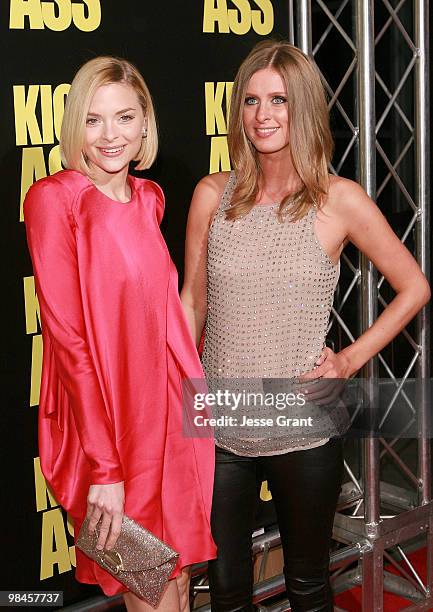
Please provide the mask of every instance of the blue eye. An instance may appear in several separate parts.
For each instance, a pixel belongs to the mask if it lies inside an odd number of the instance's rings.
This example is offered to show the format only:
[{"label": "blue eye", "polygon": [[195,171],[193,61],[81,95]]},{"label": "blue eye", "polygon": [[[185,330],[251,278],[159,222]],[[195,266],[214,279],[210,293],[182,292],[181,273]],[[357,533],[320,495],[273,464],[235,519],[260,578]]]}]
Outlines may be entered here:
[{"label": "blue eye", "polygon": [[271,100],[276,104],[282,104],[286,102],[287,101],[286,98],[285,98],[281,96],[276,96]]},{"label": "blue eye", "polygon": [[122,115],[120,118],[121,121],[124,122],[128,122],[134,119],[134,116],[130,115]]},{"label": "blue eye", "polygon": [[91,126],[96,125],[96,124],[98,121],[99,120],[95,117],[88,117],[86,120],[86,125]]},{"label": "blue eye", "polygon": [[246,97],[245,100],[245,104],[248,105],[253,105],[257,104],[257,99],[253,97]]}]

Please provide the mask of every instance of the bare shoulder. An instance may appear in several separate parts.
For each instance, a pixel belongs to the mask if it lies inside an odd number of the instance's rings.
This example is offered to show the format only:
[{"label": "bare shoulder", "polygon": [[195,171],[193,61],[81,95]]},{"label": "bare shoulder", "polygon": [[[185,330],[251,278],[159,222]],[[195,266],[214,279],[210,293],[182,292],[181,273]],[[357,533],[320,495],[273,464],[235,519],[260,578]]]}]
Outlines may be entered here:
[{"label": "bare shoulder", "polygon": [[230,175],[230,172],[218,172],[216,173],[210,174],[204,177],[197,183],[194,194],[198,192],[201,194],[204,193],[209,196],[220,198],[223,192]]},{"label": "bare shoulder", "polygon": [[351,206],[355,202],[365,198],[370,199],[362,187],[355,181],[342,177],[331,175],[330,177],[328,197],[327,200],[327,204],[338,209],[343,209]]},{"label": "bare shoulder", "polygon": [[378,235],[384,236],[392,231],[384,216],[375,202],[370,198],[362,187],[354,181],[340,177],[331,177],[329,191],[326,206],[329,206],[329,210],[338,218],[342,228],[347,238],[354,242],[358,247],[363,244],[367,236]]},{"label": "bare shoulder", "polygon": [[354,181],[343,177],[331,176],[330,180],[328,196],[324,205],[324,209],[328,208],[331,213],[334,213],[344,220],[351,224],[358,222],[365,218],[377,215],[381,216],[381,212],[373,200],[367,194],[360,184]]},{"label": "bare shoulder", "polygon": [[190,210],[190,214],[211,217],[218,207],[227,182],[231,172],[220,172],[216,173],[210,174],[202,178],[196,185],[192,199]]}]

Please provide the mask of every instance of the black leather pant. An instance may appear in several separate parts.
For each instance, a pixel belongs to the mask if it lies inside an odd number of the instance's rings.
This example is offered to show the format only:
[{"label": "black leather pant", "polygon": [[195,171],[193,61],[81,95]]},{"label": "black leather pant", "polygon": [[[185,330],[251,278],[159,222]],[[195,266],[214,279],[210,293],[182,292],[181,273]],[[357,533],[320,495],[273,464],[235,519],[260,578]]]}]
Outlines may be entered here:
[{"label": "black leather pant", "polygon": [[209,578],[212,612],[249,612],[253,610],[252,598],[253,570],[251,550],[251,534],[254,528],[255,507],[261,480],[266,478],[275,504],[284,557],[284,573],[287,592],[292,612],[333,612],[332,595],[329,582],[329,553],[333,521],[341,485],[343,469],[342,439],[331,439],[328,443],[316,448],[265,457],[241,457],[217,448],[216,453],[216,467],[212,514],[212,533],[218,547],[218,558],[209,562]]}]

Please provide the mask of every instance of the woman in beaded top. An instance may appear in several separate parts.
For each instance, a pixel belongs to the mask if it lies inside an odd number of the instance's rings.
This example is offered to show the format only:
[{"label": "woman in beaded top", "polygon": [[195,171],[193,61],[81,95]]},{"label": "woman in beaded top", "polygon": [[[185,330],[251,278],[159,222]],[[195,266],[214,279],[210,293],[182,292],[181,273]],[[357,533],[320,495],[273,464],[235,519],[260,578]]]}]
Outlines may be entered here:
[{"label": "woman in beaded top", "polygon": [[[188,611],[188,566],[216,554],[210,528],[214,451],[212,440],[186,438],[182,428],[181,378],[202,377],[201,366],[178,295],[177,273],[159,228],[164,209],[164,194],[155,182],[129,175],[129,163],[135,159],[139,170],[150,168],[156,156],[158,137],[151,95],[138,69],[125,60],[112,57],[96,57],[85,64],[74,77],[66,104],[60,143],[65,170],[36,182],[28,192],[24,206],[26,229],[41,311],[44,352],[39,418],[39,448],[43,473],[58,501],[72,518],[76,536],[87,514],[91,534],[99,524],[97,549],[113,549],[120,532],[124,513],[173,547],[180,556],[157,609],[164,612]],[[127,591],[125,585],[76,548],[78,581],[100,585],[107,596]],[[134,611],[155,609],[129,591],[124,596],[127,608]],[[140,559],[134,558],[138,570],[143,569]]]},{"label": "woman in beaded top", "polygon": [[[193,335],[198,345],[206,321],[203,363],[210,386],[217,378],[239,389],[249,380],[254,390],[266,387],[266,379],[300,378],[304,387],[321,378],[347,379],[392,340],[430,298],[429,286],[416,262],[391,229],[382,213],[357,183],[328,174],[332,144],[326,100],[319,74],[312,60],[287,42],[263,41],[256,46],[242,64],[235,79],[231,104],[228,139],[233,171],[213,174],[201,179],[195,190],[188,219],[185,280],[181,297]],[[252,610],[252,573],[251,544],[258,475],[266,477],[274,500],[283,548],[286,588],[293,612],[333,610],[328,567],[333,520],[342,479],[342,441],[325,431],[315,436],[281,433],[265,437],[256,426],[256,435],[246,435],[239,424],[233,433],[228,426],[216,430],[216,468],[211,525],[219,556],[208,564],[212,607],[215,611]],[[373,325],[350,346],[337,353],[324,346],[328,320],[338,276],[340,253],[349,240],[380,269],[397,294]]]}]

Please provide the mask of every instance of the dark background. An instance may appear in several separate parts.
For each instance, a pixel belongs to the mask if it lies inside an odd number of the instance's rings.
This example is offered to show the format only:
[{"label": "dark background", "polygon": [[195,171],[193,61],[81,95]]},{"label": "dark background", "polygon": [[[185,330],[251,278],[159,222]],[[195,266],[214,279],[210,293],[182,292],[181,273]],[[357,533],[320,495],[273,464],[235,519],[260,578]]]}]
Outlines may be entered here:
[{"label": "dark background", "polygon": [[[12,86],[18,85],[70,83],[78,67],[88,59],[103,54],[122,56],[135,63],[142,72],[154,99],[160,131],[160,149],[157,161],[145,175],[160,183],[166,193],[166,212],[162,227],[169,249],[182,278],[185,223],[190,199],[196,182],[208,172],[211,136],[206,136],[204,82],[232,81],[241,61],[261,37],[251,29],[246,35],[202,33],[204,0],[101,0],[102,24],[93,32],[81,32],[72,24],[66,31],[29,30],[9,30],[10,0],[3,0],[0,4],[0,153],[3,266],[2,283],[2,403],[0,411],[1,450],[0,465],[1,534],[0,589],[59,589],[65,591],[65,605],[100,592],[98,588],[76,584],[71,571],[40,582],[39,578],[42,514],[36,511],[34,487],[33,458],[37,456],[37,407],[29,407],[32,336],[26,334],[23,289],[23,277],[32,275],[32,269],[26,246],[24,224],[19,222],[19,208],[22,147],[16,146]],[[410,58],[410,52],[395,27],[389,29],[376,48],[376,68],[391,92],[395,90]],[[335,90],[353,57],[351,49],[334,29],[316,54],[316,60],[329,84]],[[381,193],[377,202],[398,235],[402,236],[413,214],[393,179]],[[396,159],[409,134],[393,109],[377,136],[389,159]],[[396,376],[402,376],[413,352],[401,334],[383,353]],[[352,135],[339,110],[331,110],[331,123],[336,143],[334,165],[343,155]],[[271,0],[274,11],[273,38],[289,38],[289,0]],[[343,318],[355,337],[359,330],[359,290],[355,288],[342,311]],[[339,96],[341,104],[356,126],[357,97],[352,76]],[[411,195],[415,192],[414,149],[413,144],[399,168],[399,173]],[[313,1],[313,47],[327,29],[330,20]],[[398,97],[398,104],[411,119],[413,113],[413,80],[411,76]],[[341,165],[340,173],[348,178],[357,179],[358,154],[355,146]],[[335,304],[337,308],[353,277],[350,266],[343,262]],[[353,41],[353,10],[356,2],[350,0],[340,15],[339,22]],[[349,341],[341,328],[334,324],[329,339],[336,351]],[[374,2],[376,35],[389,16],[382,2]],[[398,14],[409,33],[413,30],[412,3],[405,3]],[[379,117],[389,100],[376,83],[376,112]],[[377,157],[377,185],[381,185],[388,173],[383,161]],[[270,521],[270,504],[263,504],[259,524]],[[358,253],[349,247],[345,254],[356,269],[358,265]],[[330,0],[326,5],[333,14],[340,8],[341,1]],[[385,283],[380,291],[388,302],[393,292]],[[413,230],[406,241],[410,249],[414,245]],[[385,467],[393,478],[397,476],[389,463]],[[400,455],[406,452],[407,441],[403,441]],[[44,145],[47,156],[53,145]],[[231,1],[227,0],[227,8],[235,8]],[[255,2],[250,0],[251,8],[257,9]],[[395,8],[398,0],[390,0]]]}]

